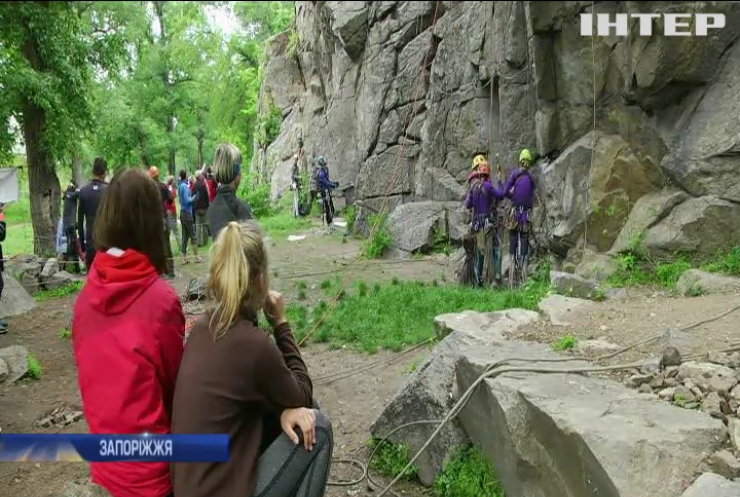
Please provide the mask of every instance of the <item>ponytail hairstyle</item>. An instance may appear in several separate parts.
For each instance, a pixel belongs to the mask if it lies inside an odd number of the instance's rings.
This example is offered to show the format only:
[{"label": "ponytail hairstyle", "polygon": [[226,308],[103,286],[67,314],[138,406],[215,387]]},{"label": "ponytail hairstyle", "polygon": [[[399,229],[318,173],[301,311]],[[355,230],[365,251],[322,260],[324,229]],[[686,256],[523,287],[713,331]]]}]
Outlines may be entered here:
[{"label": "ponytail hairstyle", "polygon": [[268,265],[267,253],[259,227],[253,222],[246,221],[241,223],[231,222],[220,232],[212,249],[207,289],[208,297],[213,303],[210,313],[210,327],[216,340],[222,337],[237,321],[242,312],[256,315],[263,307],[269,290]]}]

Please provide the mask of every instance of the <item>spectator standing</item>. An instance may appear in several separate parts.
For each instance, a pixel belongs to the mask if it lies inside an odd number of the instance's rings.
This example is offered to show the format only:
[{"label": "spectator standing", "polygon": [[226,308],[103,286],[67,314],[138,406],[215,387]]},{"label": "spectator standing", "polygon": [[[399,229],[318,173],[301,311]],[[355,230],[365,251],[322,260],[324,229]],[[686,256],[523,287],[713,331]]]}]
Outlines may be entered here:
[{"label": "spectator standing", "polygon": [[191,190],[187,176],[186,170],[180,170],[180,185],[178,190],[178,194],[180,202],[180,218],[182,229],[182,241],[181,252],[183,256],[183,263],[186,264],[189,262],[187,255],[188,242],[192,242],[193,252],[196,258],[196,262],[202,262],[202,259],[198,256],[196,236],[195,221],[194,203],[197,199],[197,194],[191,194]]},{"label": "spectator standing", "polygon": [[215,179],[220,185],[217,190],[217,195],[208,210],[207,219],[211,236],[214,241],[220,232],[230,221],[242,221],[255,219],[250,206],[236,195],[242,178],[241,170],[242,162],[242,155],[238,148],[232,144],[227,143],[219,145],[216,149],[214,159]]},{"label": "spectator standing", "polygon": [[209,197],[209,193],[205,175],[205,171],[199,171],[196,176],[195,191],[197,197],[194,203],[197,243],[198,247],[204,247],[208,240],[207,211],[210,204]]},{"label": "spectator standing", "polygon": [[99,157],[94,160],[93,167],[93,178],[89,183],[80,189],[79,197],[77,226],[79,234],[79,239],[85,254],[85,262],[88,274],[96,257],[96,247],[94,238],[96,214],[104,193],[109,185],[105,180],[107,171],[107,163],[104,158]]}]

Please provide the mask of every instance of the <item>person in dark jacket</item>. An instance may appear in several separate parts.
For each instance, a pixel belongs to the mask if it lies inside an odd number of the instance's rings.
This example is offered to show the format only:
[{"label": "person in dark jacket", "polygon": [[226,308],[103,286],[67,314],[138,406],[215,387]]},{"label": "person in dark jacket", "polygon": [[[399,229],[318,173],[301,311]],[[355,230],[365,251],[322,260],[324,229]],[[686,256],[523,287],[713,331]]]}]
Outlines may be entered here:
[{"label": "person in dark jacket", "polygon": [[85,260],[87,271],[89,272],[96,256],[96,247],[94,241],[94,224],[99,204],[108,185],[105,181],[105,177],[107,172],[107,163],[104,158],[99,157],[94,160],[93,167],[93,179],[86,185],[80,189],[79,197],[77,226],[82,249],[85,253]]},{"label": "person in dark jacket", "polygon": [[195,191],[197,197],[194,203],[196,230],[196,242],[199,247],[205,246],[208,239],[208,229],[206,216],[208,208],[210,204],[208,186],[206,180],[206,175],[204,171],[199,171],[196,176]]},{"label": "person in dark jacket", "polygon": [[166,266],[166,278],[174,279],[175,275],[174,264],[174,259],[171,247],[170,238],[170,227],[168,221],[168,211],[170,206],[174,204],[174,200],[168,187],[160,181],[160,176],[159,169],[155,166],[149,167],[149,175],[157,184],[162,200],[162,214],[164,222],[165,232],[165,248]]},{"label": "person in dark jacket", "polygon": [[242,155],[238,148],[232,144],[220,144],[216,149],[214,159],[215,179],[219,184],[216,197],[209,207],[207,214],[207,220],[211,237],[215,241],[220,231],[231,221],[242,221],[254,219],[251,207],[243,200],[236,196],[242,177],[241,173]]},{"label": "person in dark jacket", "polygon": [[65,267],[71,267],[73,273],[80,273],[80,259],[81,249],[77,235],[77,224],[78,202],[80,191],[74,180],[71,180],[64,194],[63,217],[62,231],[67,241],[67,249],[65,255]]},{"label": "person in dark jacket", "polygon": [[317,174],[317,183],[322,201],[322,209],[327,226],[331,226],[333,220],[333,216],[335,211],[331,192],[340,185],[339,183],[330,180],[328,166],[326,159],[322,156],[318,156],[317,163],[319,167]]},{"label": "person in dark jacket", "polygon": [[[5,218],[4,208],[4,204],[0,204],[0,242],[5,241],[7,228]],[[2,245],[0,245],[0,298],[2,298],[2,294],[4,287],[4,282],[2,274],[4,271],[4,259],[2,249]],[[8,327],[7,323],[5,319],[0,319],[0,334],[4,334],[8,332]]]}]

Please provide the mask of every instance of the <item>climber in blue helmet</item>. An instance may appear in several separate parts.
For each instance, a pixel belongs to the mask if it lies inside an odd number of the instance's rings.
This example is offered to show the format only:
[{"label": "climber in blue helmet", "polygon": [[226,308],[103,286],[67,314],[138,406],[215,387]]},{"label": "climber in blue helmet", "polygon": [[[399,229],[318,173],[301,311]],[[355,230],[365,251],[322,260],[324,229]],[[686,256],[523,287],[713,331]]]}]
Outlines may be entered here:
[{"label": "climber in blue helmet", "polygon": [[329,175],[328,163],[324,156],[319,156],[316,161],[318,166],[315,171],[316,180],[316,187],[321,196],[322,202],[322,208],[323,218],[325,219],[327,226],[331,226],[333,220],[333,216],[335,211],[331,192],[339,186],[339,182],[331,181]]}]

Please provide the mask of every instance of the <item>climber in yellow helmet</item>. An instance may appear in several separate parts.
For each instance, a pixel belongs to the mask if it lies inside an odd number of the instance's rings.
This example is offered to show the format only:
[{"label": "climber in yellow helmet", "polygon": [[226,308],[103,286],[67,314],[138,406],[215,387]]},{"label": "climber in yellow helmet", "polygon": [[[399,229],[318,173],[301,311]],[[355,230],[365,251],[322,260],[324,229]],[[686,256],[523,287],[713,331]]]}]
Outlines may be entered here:
[{"label": "climber in yellow helmet", "polygon": [[[530,170],[535,161],[530,150],[525,148],[520,151],[519,158],[519,167],[512,172],[504,188],[504,193],[511,201],[512,205],[509,214],[507,223],[510,237],[509,251],[512,259],[516,258],[522,264],[522,271],[526,274],[526,265],[529,253],[529,235],[531,228],[531,213],[534,205],[535,193],[535,182]],[[513,276],[510,271],[510,277]]]}]

